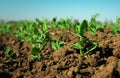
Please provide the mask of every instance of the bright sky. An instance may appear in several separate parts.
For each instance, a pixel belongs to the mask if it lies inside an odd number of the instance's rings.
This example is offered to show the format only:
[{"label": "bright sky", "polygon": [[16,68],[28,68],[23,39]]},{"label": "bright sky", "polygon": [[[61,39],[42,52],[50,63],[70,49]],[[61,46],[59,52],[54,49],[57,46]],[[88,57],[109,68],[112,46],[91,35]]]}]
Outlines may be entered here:
[{"label": "bright sky", "polygon": [[87,19],[89,20],[93,14],[99,13],[101,15],[97,18],[102,21],[107,20],[111,20],[115,21],[117,16],[120,17],[120,0],[0,0],[0,19],[2,19],[6,21],[15,20],[32,19],[38,18],[42,19],[44,17],[50,19],[55,16],[59,17],[57,18],[73,17],[73,19]]}]

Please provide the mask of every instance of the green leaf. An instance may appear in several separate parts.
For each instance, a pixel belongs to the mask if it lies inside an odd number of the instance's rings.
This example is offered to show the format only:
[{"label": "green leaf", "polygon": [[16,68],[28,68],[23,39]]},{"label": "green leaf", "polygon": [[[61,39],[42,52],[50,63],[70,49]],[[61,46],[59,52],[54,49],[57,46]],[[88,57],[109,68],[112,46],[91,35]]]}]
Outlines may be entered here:
[{"label": "green leaf", "polygon": [[31,53],[33,57],[39,60],[41,60],[41,57],[39,53],[39,48],[33,47]]},{"label": "green leaf", "polygon": [[83,36],[88,27],[88,21],[87,20],[83,20],[83,21],[80,27],[80,35]]},{"label": "green leaf", "polygon": [[64,42],[62,41],[60,41],[59,44],[60,48],[64,46]]},{"label": "green leaf", "polygon": [[80,53],[80,55],[84,57],[84,52],[82,51],[83,49],[82,42],[78,41],[80,42],[75,43],[73,46],[73,48],[79,49]]},{"label": "green leaf", "polygon": [[91,34],[95,34],[97,30],[97,28],[95,27],[98,27],[93,24],[91,24],[90,28]]},{"label": "green leaf", "polygon": [[87,53],[86,51],[85,55],[92,54],[93,50],[97,48],[98,44],[99,43],[94,42],[91,44],[93,45],[87,48]]},{"label": "green leaf", "polygon": [[53,49],[56,50],[58,50],[58,47],[57,47],[55,42],[52,42],[51,44]]},{"label": "green leaf", "polygon": [[[99,25],[96,23],[96,17],[100,16],[98,15],[100,14],[94,14],[96,15],[92,16],[89,26],[90,27],[88,27],[92,35],[93,34],[94,35],[98,29],[100,29]],[[102,26],[101,27],[102,29]]]},{"label": "green leaf", "polygon": [[80,42],[76,42],[78,43],[75,43],[73,47],[77,49],[81,49],[81,51],[83,47],[82,47]]},{"label": "green leaf", "polygon": [[88,24],[87,20],[83,20],[83,21],[80,26],[78,23],[78,25],[76,24],[74,28],[76,33],[81,37],[83,37],[85,32],[88,28]]},{"label": "green leaf", "polygon": [[55,40],[57,41],[52,42],[51,45],[54,50],[57,50],[64,46],[64,42],[57,39]]}]

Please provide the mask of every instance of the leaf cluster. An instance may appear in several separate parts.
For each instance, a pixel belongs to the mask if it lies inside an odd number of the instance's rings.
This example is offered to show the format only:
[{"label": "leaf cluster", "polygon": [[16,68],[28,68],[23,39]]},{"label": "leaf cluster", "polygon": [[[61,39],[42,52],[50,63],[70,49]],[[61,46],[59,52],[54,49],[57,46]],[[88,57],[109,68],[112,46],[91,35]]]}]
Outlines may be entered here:
[{"label": "leaf cluster", "polygon": [[112,33],[115,34],[119,34],[120,32],[120,17],[118,17],[117,16],[116,21],[118,23],[110,25],[111,29],[112,29]]},{"label": "leaf cluster", "polygon": [[54,50],[57,50],[64,46],[64,42],[59,40],[59,38],[57,38],[53,41],[52,41],[51,45]]},{"label": "leaf cluster", "polygon": [[[92,54],[93,50],[97,48],[97,43],[96,42],[92,42],[90,46],[86,47],[84,46],[92,41],[89,40],[91,39],[89,39],[85,37],[84,38],[84,34],[89,28],[87,20],[82,20],[84,21],[80,24],[76,26],[75,27],[75,31],[80,38],[80,41],[75,43],[73,46],[74,48],[79,49],[80,53],[81,56],[85,57],[89,54]],[[86,50],[86,52],[83,51]],[[91,29],[93,29],[92,27]]]},{"label": "leaf cluster", "polygon": [[48,31],[48,21],[46,20],[43,22],[42,22],[37,19],[36,20],[35,22],[29,21],[24,21],[21,25],[17,31],[16,29],[16,37],[22,40],[23,41],[29,41],[31,43],[32,47],[32,51],[31,52],[32,56],[38,59],[39,61],[41,58],[40,54],[39,56],[39,51],[41,51],[44,46],[48,41],[49,40]]},{"label": "leaf cluster", "polygon": [[[90,32],[94,35],[99,29],[104,29],[106,24],[102,24],[102,25],[97,23],[96,19],[99,15],[100,14],[95,14],[91,19],[90,21],[84,20],[81,22],[78,21],[72,22],[72,19],[67,18],[65,19],[60,19],[58,22],[57,17],[55,17],[50,21],[49,21],[46,19],[42,21],[41,21],[38,19],[37,19],[34,21],[29,21],[27,20],[16,23],[15,25],[19,25],[18,26],[15,32],[17,38],[23,41],[23,42],[26,41],[30,42],[31,46],[32,46],[31,55],[35,58],[39,60],[43,59],[42,58],[39,53],[48,42],[49,41],[51,41],[51,47],[55,50],[57,50],[64,46],[65,43],[59,39],[51,40],[49,36],[49,34],[50,30],[48,29],[55,30],[53,29],[60,28],[64,29],[72,34],[73,34],[79,37],[80,38],[79,42],[77,42],[74,44],[73,45],[74,48],[79,49],[80,55],[84,57],[85,57],[89,54],[92,54],[94,49],[96,49],[98,45],[97,43],[92,41],[84,36],[85,31],[86,32]],[[0,32],[4,33],[11,32],[11,27],[15,24],[9,23],[0,23]],[[120,18],[117,18],[117,24],[112,28],[114,33],[120,33]],[[70,31],[71,27],[73,30],[74,31]],[[86,45],[90,44],[89,45],[89,46]]]}]

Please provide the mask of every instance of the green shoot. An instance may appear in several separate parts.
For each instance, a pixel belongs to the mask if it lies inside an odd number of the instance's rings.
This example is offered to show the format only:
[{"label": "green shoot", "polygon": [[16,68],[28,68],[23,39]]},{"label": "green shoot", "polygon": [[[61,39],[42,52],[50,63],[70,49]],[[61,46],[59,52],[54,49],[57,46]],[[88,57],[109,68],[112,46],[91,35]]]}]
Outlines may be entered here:
[{"label": "green shoot", "polygon": [[117,16],[116,21],[118,23],[110,25],[112,30],[112,33],[115,34],[120,33],[120,17],[118,17]]},{"label": "green shoot", "polygon": [[56,40],[51,43],[52,48],[55,50],[57,50],[64,46],[64,42],[59,40],[57,37]]},{"label": "green shoot", "polygon": [[86,31],[88,27],[88,23],[87,20],[83,20],[83,21],[81,25],[79,24],[74,27],[76,28],[74,28],[76,33],[77,33],[79,37],[83,37],[85,32]]},{"label": "green shoot", "polygon": [[11,29],[13,25],[14,24],[8,23],[3,23],[5,24],[0,24],[0,31],[2,34],[11,33]]},{"label": "green shoot", "polygon": [[[85,48],[85,45],[90,42],[90,40],[84,37],[85,30],[86,32],[88,28],[88,23],[85,19],[80,26],[79,23],[75,28],[75,32],[77,33],[80,38],[80,41],[75,43],[73,46],[74,48],[79,49],[80,53],[81,56],[85,57],[89,54],[91,54],[94,49],[97,48],[97,43],[93,42],[91,47],[87,48]],[[85,52],[82,50],[86,49],[86,52]],[[93,20],[94,22],[94,19]]]},{"label": "green shoot", "polygon": [[41,52],[40,51],[45,45],[48,41],[49,40],[48,31],[48,20],[47,19],[42,22],[37,19],[36,20],[35,22],[30,21],[26,21],[22,23],[18,30],[16,30],[16,36],[23,41],[29,41],[32,47],[32,49],[31,53],[33,57],[37,58],[39,61],[40,57],[40,54],[39,56],[37,52]]},{"label": "green shoot", "polygon": [[68,18],[64,19],[60,19],[57,25],[58,25],[59,29],[60,28],[68,29],[69,30],[72,24],[72,20]]},{"label": "green shoot", "polygon": [[39,48],[34,48],[36,47],[32,48],[31,55],[32,53],[32,56],[38,60],[41,60],[42,58],[39,53]]},{"label": "green shoot", "polygon": [[89,30],[91,31],[91,34],[95,34],[99,27],[96,22],[96,17],[100,16],[98,15],[100,14],[95,14],[91,19],[89,26]]},{"label": "green shoot", "polygon": [[84,56],[84,54],[82,50],[83,50],[83,46],[81,45],[84,44],[80,41],[76,43],[72,46],[75,48],[80,50],[80,55],[83,56]]},{"label": "green shoot", "polygon": [[50,27],[51,25],[54,29],[57,28],[57,17],[54,17],[51,22],[51,23]]},{"label": "green shoot", "polygon": [[[80,41],[74,44],[73,47],[77,49],[79,49],[80,53],[80,54],[82,57],[86,57],[88,55],[93,53],[93,49],[94,51],[97,47],[99,45],[95,42],[92,42],[90,46],[85,47],[85,44],[90,43],[90,41],[86,42],[86,40],[82,41]],[[85,51],[84,52],[84,50],[85,50]]]},{"label": "green shoot", "polygon": [[93,49],[94,50],[97,48],[98,44],[97,42],[92,42],[91,46],[89,48],[89,46],[85,49],[88,51],[85,52],[85,56],[89,54],[92,54],[93,53]]},{"label": "green shoot", "polygon": [[11,47],[7,47],[5,48],[6,52],[6,57],[11,58],[13,57],[14,52]]}]

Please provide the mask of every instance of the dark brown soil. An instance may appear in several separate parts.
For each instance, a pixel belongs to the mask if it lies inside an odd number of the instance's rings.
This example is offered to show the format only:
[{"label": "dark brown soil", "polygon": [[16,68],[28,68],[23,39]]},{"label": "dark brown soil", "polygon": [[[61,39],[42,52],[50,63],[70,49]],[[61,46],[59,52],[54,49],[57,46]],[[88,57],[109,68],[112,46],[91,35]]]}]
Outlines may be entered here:
[{"label": "dark brown soil", "polygon": [[[42,57],[42,59],[43,60],[39,61],[35,59],[30,55],[31,47],[29,43],[30,42],[22,42],[16,38],[16,37],[9,34],[1,35],[0,36],[0,78],[120,78],[120,35],[112,35],[111,32],[110,27],[109,29],[108,27],[103,30],[99,31],[94,35],[92,35],[88,32],[85,33],[85,36],[89,38],[94,41],[96,41],[99,43],[99,47],[94,51],[94,53],[88,56],[86,57],[88,58],[83,58],[80,56],[79,51],[71,47],[73,43],[79,41],[79,37],[76,36],[72,34],[71,33],[61,29],[52,30],[50,34],[52,38],[53,40],[55,36],[59,37],[59,39],[65,42],[65,46],[56,51],[51,48],[51,44],[49,41],[47,44],[42,50],[40,53]],[[5,47],[8,46],[12,48],[15,52],[13,55],[13,59],[12,57],[11,59],[6,57],[6,54]]]}]

